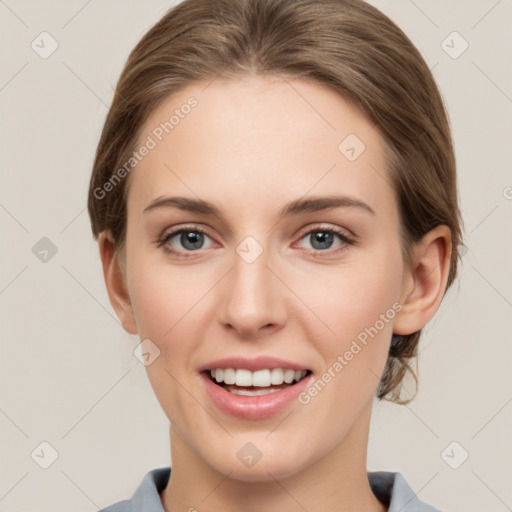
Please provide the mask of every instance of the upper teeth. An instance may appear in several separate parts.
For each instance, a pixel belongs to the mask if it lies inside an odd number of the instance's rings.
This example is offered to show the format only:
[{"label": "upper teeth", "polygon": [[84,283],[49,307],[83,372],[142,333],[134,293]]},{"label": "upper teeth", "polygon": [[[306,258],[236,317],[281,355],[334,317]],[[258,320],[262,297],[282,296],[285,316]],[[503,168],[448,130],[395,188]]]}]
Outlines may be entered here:
[{"label": "upper teeth", "polygon": [[294,380],[299,381],[306,375],[307,371],[296,371],[289,369],[265,369],[252,372],[246,369],[238,369],[228,368],[222,369],[218,368],[210,370],[211,375],[218,383],[223,382],[229,385],[264,387],[268,387],[271,385],[280,385],[284,383],[291,384]]}]

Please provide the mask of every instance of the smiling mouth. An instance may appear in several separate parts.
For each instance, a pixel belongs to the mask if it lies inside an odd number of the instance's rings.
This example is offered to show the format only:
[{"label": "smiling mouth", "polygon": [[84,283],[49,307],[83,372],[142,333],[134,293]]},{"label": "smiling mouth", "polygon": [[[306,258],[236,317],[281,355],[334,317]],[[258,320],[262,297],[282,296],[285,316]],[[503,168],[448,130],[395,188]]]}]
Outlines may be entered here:
[{"label": "smiling mouth", "polygon": [[310,370],[297,371],[284,369],[260,370],[254,372],[244,369],[238,369],[228,368],[226,369],[215,369],[207,370],[203,373],[208,376],[210,380],[220,387],[233,394],[244,396],[257,396],[264,395],[282,390],[293,386],[311,374]]}]

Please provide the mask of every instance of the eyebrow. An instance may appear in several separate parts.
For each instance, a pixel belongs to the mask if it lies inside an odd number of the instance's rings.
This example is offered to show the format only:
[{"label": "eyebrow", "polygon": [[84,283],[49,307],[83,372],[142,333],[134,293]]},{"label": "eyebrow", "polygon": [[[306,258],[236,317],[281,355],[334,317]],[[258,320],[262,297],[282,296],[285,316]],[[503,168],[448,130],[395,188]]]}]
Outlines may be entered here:
[{"label": "eyebrow", "polygon": [[[278,213],[278,218],[281,219],[286,216],[313,212],[342,207],[351,207],[358,208],[375,216],[375,211],[368,205],[362,201],[348,196],[331,195],[329,196],[302,198],[287,203]],[[143,211],[143,214],[158,208],[169,207],[175,207],[182,210],[214,216],[226,224],[224,216],[220,209],[211,203],[204,200],[185,197],[159,197],[150,203]]]}]

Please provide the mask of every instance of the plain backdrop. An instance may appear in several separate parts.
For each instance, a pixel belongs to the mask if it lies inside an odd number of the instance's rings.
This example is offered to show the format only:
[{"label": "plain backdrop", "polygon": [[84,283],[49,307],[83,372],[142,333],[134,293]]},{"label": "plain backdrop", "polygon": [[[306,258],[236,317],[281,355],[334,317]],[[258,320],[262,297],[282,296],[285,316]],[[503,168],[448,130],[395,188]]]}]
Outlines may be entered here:
[{"label": "plain backdrop", "polygon": [[[152,391],[143,366],[131,353],[140,340],[125,333],[114,314],[105,289],[96,243],[92,239],[86,207],[86,196],[95,149],[119,73],[129,53],[138,40],[173,4],[167,0],[45,1],[0,0],[0,88],[1,151],[0,221],[1,227],[0,308],[0,512],[89,512],[131,496],[147,470],[171,464],[167,421]],[[444,510],[500,512],[512,509],[511,470],[512,377],[511,373],[512,253],[512,79],[511,0],[373,0],[373,4],[390,16],[415,43],[432,69],[447,105],[455,142],[467,248],[459,280],[426,330],[420,346],[419,368],[420,386],[417,398],[407,406],[376,402],[371,427],[368,470],[400,471],[420,498]],[[59,45],[52,54],[43,59],[41,37],[45,37],[45,52]]]}]

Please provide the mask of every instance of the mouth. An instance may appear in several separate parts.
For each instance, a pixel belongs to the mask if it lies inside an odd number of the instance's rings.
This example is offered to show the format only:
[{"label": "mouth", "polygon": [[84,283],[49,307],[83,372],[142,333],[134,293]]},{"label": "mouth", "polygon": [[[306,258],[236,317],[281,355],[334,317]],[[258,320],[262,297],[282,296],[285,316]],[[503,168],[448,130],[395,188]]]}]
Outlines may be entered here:
[{"label": "mouth", "polygon": [[201,372],[214,384],[235,395],[251,397],[265,395],[283,390],[294,386],[311,375],[312,370],[296,370],[289,368],[281,368],[263,369],[252,371],[242,368],[211,368]]}]

